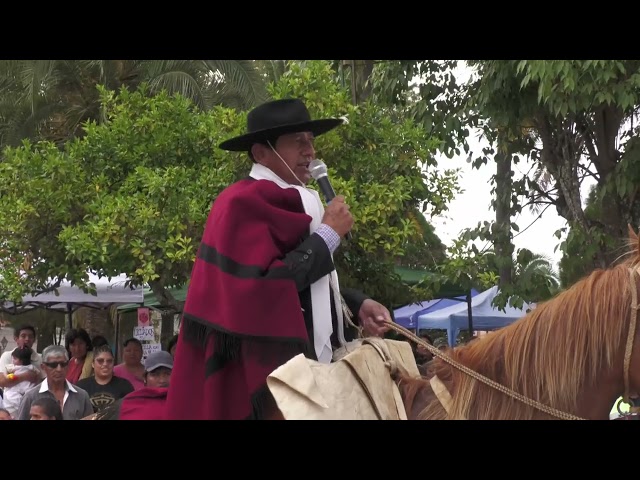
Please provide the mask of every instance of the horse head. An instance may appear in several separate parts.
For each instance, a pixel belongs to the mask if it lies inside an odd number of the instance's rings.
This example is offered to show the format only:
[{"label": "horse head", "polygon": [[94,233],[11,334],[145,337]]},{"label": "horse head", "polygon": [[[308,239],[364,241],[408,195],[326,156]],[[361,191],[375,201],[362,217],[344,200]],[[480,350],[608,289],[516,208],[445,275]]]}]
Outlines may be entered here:
[{"label": "horse head", "polygon": [[[409,417],[423,419],[545,419],[556,418],[551,410],[565,412],[568,416],[592,419],[608,419],[611,408],[616,399],[622,396],[628,401],[640,396],[640,331],[638,316],[640,300],[640,239],[635,231],[629,226],[629,251],[617,264],[606,269],[598,269],[547,301],[538,304],[536,308],[514,323],[466,345],[447,350],[447,355],[455,364],[464,366],[523,398],[518,400],[498,388],[484,383],[441,358],[437,358],[430,362],[425,378],[402,377],[398,381]],[[439,390],[445,389],[449,399],[445,410]],[[548,409],[531,406],[536,402]]]}]

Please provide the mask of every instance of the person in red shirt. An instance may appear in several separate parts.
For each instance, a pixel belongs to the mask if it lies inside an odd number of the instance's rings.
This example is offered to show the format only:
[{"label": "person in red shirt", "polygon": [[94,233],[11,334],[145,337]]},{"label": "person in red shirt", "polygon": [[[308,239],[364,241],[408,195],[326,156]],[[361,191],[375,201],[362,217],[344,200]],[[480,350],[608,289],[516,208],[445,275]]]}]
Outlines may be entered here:
[{"label": "person in red shirt", "polygon": [[70,360],[66,375],[66,379],[73,384],[77,384],[79,380],[92,377],[94,373],[93,368],[93,346],[91,340],[87,331],[81,328],[79,329],[72,329],[67,332],[65,339],[65,347],[69,355]]}]

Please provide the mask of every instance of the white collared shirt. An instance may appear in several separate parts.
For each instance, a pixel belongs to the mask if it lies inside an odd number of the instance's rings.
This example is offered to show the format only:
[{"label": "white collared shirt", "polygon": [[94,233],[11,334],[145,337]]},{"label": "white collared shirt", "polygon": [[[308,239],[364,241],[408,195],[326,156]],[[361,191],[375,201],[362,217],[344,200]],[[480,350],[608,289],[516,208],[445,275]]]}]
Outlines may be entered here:
[{"label": "white collared shirt", "polygon": [[[64,408],[64,405],[69,395],[69,391],[71,391],[75,393],[78,393],[76,389],[74,387],[69,381],[65,379],[65,383],[66,387],[65,390],[65,394],[63,400],[62,408]],[[39,391],[40,394],[49,390],[48,384],[48,380],[45,376],[45,378],[42,382]]]}]

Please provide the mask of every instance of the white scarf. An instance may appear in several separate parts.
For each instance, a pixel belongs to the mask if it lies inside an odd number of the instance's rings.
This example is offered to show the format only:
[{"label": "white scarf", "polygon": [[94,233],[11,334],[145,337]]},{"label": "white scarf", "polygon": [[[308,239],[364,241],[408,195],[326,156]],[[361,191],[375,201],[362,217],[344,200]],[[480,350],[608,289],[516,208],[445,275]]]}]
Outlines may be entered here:
[{"label": "white scarf", "polygon": [[[314,346],[317,358],[322,363],[330,363],[333,355],[333,351],[330,338],[333,332],[331,317],[330,291],[332,282],[335,288],[334,295],[335,310],[337,314],[338,338],[341,345],[345,345],[343,318],[339,292],[339,286],[337,274],[335,268],[331,273],[322,277],[311,285],[311,296],[314,339]],[[324,208],[317,191],[290,184],[284,181],[272,171],[263,165],[255,163],[251,169],[250,176],[257,180],[268,180],[274,182],[282,188],[293,188],[298,190],[306,213],[312,217],[309,229],[311,235],[320,225],[324,212]]]}]

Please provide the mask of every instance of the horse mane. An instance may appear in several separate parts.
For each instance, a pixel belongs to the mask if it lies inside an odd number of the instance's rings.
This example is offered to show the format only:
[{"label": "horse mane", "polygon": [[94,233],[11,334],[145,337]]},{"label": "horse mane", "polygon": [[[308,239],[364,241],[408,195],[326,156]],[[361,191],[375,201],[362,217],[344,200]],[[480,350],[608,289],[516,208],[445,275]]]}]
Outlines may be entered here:
[{"label": "horse mane", "polygon": [[[598,269],[546,302],[540,303],[534,310],[510,325],[454,349],[449,349],[445,352],[459,363],[529,398],[566,412],[575,412],[580,401],[579,393],[583,387],[594,385],[598,371],[610,368],[615,361],[628,330],[630,309],[630,278],[628,269],[640,264],[640,245],[638,237],[630,226],[629,243],[634,247],[625,255],[627,259],[608,269]],[[549,418],[549,415],[508,396],[454,368],[438,357],[428,364],[426,377],[419,379],[404,377],[398,382],[404,397],[407,411],[422,419],[522,419]],[[446,386],[453,397],[448,415],[429,387],[428,381],[435,374]]]}]

